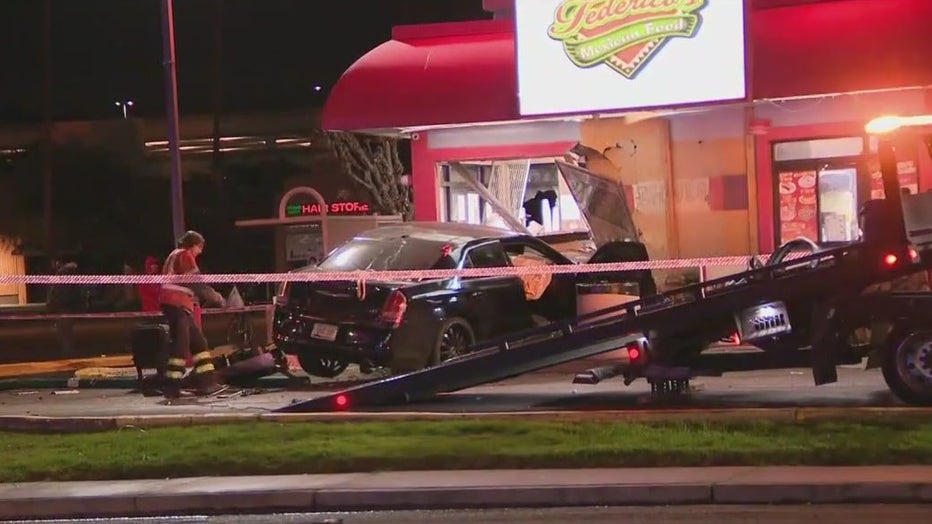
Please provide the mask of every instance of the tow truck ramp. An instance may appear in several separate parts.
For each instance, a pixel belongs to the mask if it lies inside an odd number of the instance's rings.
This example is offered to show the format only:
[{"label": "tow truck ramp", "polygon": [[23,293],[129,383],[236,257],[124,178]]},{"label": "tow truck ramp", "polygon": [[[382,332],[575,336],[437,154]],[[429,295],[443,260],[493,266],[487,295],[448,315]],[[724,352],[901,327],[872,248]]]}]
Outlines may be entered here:
[{"label": "tow truck ramp", "polygon": [[835,295],[842,289],[861,289],[874,283],[892,280],[926,268],[923,259],[932,261],[932,253],[922,258],[904,246],[891,251],[860,243],[833,249],[663,293],[598,311],[566,321],[546,325],[477,344],[469,354],[434,367],[365,384],[280,408],[277,412],[312,412],[349,410],[359,408],[402,404],[426,400],[437,395],[498,381],[548,367],[632,346],[643,345],[659,330],[670,340],[706,338],[710,341],[723,334],[714,330],[734,328],[736,315],[750,308],[773,302],[798,302],[802,300],[818,300]]}]

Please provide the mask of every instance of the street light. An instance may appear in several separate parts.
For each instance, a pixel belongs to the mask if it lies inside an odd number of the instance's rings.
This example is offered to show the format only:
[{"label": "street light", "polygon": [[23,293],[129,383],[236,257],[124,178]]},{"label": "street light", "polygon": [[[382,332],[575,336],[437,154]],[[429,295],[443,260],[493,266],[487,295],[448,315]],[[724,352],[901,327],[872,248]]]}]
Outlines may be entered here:
[{"label": "street light", "polygon": [[116,101],[114,106],[122,108],[123,118],[126,119],[128,118],[128,108],[133,107],[134,103],[132,100],[127,100],[125,101]]}]

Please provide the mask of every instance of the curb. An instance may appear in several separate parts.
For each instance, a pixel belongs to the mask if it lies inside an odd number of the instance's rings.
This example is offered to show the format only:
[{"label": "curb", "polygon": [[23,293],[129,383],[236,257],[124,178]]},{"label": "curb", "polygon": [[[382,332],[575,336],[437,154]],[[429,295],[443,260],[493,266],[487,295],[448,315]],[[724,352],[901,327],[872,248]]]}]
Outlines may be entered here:
[{"label": "curb", "polygon": [[638,423],[661,422],[702,422],[719,423],[751,420],[789,423],[828,421],[879,421],[912,420],[918,418],[932,418],[932,408],[741,408],[737,409],[690,409],[603,411],[545,411],[462,413],[420,412],[262,413],[216,413],[169,415],[131,415],[108,417],[54,417],[32,416],[0,416],[0,431],[55,433],[81,433],[136,428],[176,427],[255,422],[289,423],[439,421],[450,420],[505,420],[514,419],[559,422],[623,422]]},{"label": "curb", "polygon": [[[830,483],[807,482],[775,484],[743,483],[739,478],[721,483],[714,482],[528,486],[500,485],[424,488],[342,489],[338,488],[226,489],[194,488],[193,484],[161,492],[155,491],[104,495],[108,491],[122,491],[119,485],[101,489],[88,488],[84,494],[63,484],[62,495],[0,499],[0,519],[17,519],[138,518],[142,517],[293,512],[349,512],[403,510],[458,510],[504,508],[539,508],[585,506],[632,506],[734,504],[821,504],[932,503],[932,481],[897,481]],[[211,479],[198,479],[208,484]]]},{"label": "curb", "polygon": [[[0,392],[7,391],[40,389],[121,389],[134,390],[139,387],[139,382],[135,377],[129,378],[84,378],[75,380],[75,377],[36,377],[34,378],[16,378],[0,379]],[[255,388],[283,388],[295,385],[294,381],[286,377],[269,377],[256,380]]]}]

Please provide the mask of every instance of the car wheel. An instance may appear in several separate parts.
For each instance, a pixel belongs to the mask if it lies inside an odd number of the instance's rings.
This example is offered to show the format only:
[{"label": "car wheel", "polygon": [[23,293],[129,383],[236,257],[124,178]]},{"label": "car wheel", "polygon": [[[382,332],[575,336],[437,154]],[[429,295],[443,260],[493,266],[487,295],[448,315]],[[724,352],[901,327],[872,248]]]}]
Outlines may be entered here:
[{"label": "car wheel", "polygon": [[908,404],[920,406],[932,406],[932,331],[920,331],[909,333],[902,331],[891,335],[888,341],[882,365],[882,374],[889,388],[899,399]]},{"label": "car wheel", "polygon": [[474,332],[468,322],[460,318],[451,318],[444,322],[439,329],[429,365],[433,366],[464,355],[468,353],[469,348],[475,343],[475,337]]},{"label": "car wheel", "polygon": [[349,362],[344,360],[321,357],[299,352],[297,356],[298,361],[302,369],[309,375],[327,378],[334,378],[344,372],[348,366]]}]

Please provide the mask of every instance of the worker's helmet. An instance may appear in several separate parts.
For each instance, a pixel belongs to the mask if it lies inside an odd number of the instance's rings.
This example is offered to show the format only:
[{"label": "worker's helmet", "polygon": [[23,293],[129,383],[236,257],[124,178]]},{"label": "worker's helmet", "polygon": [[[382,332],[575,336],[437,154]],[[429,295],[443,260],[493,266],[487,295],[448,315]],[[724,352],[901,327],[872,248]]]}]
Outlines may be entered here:
[{"label": "worker's helmet", "polygon": [[188,249],[192,247],[205,244],[204,236],[194,230],[189,230],[180,237],[177,242],[179,248]]}]

